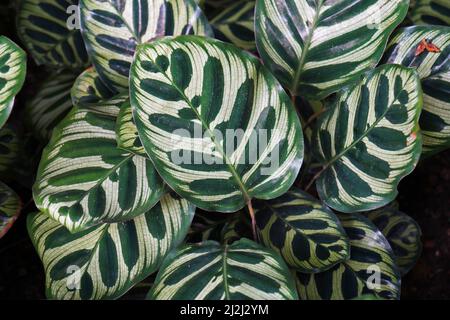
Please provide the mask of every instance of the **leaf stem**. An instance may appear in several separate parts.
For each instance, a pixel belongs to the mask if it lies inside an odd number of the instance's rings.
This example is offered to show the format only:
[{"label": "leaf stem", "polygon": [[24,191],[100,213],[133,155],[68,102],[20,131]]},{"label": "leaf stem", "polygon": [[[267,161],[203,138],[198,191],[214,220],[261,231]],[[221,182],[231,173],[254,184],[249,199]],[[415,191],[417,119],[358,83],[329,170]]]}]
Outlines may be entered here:
[{"label": "leaf stem", "polygon": [[306,122],[302,129],[304,129],[303,130],[307,128],[321,115],[328,109],[324,108],[323,109],[313,114]]},{"label": "leaf stem", "polygon": [[250,199],[247,203],[247,205],[251,219],[252,231],[253,237],[255,242],[256,240],[257,242],[256,224],[256,222],[254,210]]},{"label": "leaf stem", "polygon": [[305,191],[307,191],[311,188],[313,184],[320,176],[328,167],[329,166],[325,166],[317,173],[314,176],[308,184],[305,189]]}]

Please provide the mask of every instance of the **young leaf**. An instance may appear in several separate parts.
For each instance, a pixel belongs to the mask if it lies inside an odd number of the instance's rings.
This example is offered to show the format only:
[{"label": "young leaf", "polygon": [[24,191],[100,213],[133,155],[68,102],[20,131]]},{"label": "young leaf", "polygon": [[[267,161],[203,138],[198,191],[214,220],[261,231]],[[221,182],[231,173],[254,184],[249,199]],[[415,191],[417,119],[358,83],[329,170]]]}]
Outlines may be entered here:
[{"label": "young leaf", "polygon": [[143,146],[166,183],[179,194],[199,207],[209,211],[234,212],[240,209],[254,197],[262,199],[274,198],[286,192],[295,180],[301,165],[303,156],[303,138],[300,124],[295,110],[289,98],[276,80],[257,58],[231,45],[216,40],[192,36],[180,36],[176,38],[165,38],[138,47],[136,57],[131,67],[130,82],[130,98],[136,124]]},{"label": "young leaf", "polygon": [[285,263],[278,255],[250,240],[244,238],[230,245],[226,244],[222,246],[218,243],[213,241],[207,241],[200,244],[184,246],[170,253],[165,259],[159,271],[154,285],[149,293],[148,298],[158,300],[241,300],[245,299],[260,300],[288,300],[297,299],[294,280]]},{"label": "young leaf", "polygon": [[428,25],[435,25],[450,26],[450,2],[447,0],[413,0],[410,11],[410,17],[414,24],[419,25],[427,24]]},{"label": "young leaf", "polygon": [[418,224],[409,216],[397,210],[389,208],[383,208],[365,214],[377,227],[383,234],[389,242],[393,250],[395,257],[395,261],[402,275],[404,275],[412,269],[416,263],[422,251],[421,230]]},{"label": "young leaf", "polygon": [[46,294],[49,299],[112,299],[120,297],[134,285],[156,271],[166,254],[180,243],[186,234],[194,214],[195,208],[186,201],[169,194],[164,196],[157,205],[144,214],[124,222],[109,224],[104,224],[72,235],[65,227],[41,213],[29,215],[27,221],[28,232],[39,255],[46,271]]},{"label": "young leaf", "polygon": [[90,227],[103,222],[118,222],[133,218],[147,211],[158,202],[164,190],[162,182],[150,161],[142,157],[128,153],[118,148],[116,142],[115,125],[119,107],[128,97],[118,97],[101,105],[97,105],[93,108],[73,108],[66,118],[56,127],[48,146],[44,149],[33,191],[35,201],[38,208],[67,227],[72,232],[82,231]]},{"label": "young leaf", "polygon": [[82,33],[89,54],[98,73],[107,86],[112,90],[124,91],[128,86],[129,67],[133,59],[136,46],[141,43],[145,43],[155,38],[170,35],[188,34],[213,35],[206,19],[194,0],[148,0],[126,1],[100,0],[80,0],[81,22]]},{"label": "young leaf", "polygon": [[21,201],[18,195],[4,183],[0,182],[0,239],[4,236],[11,227],[17,218],[20,213],[22,205]]},{"label": "young leaf", "polygon": [[140,140],[136,126],[134,122],[133,117],[131,106],[128,99],[120,108],[119,114],[117,118],[116,129],[116,133],[117,143],[118,147],[129,152],[148,158],[148,156],[145,151]]},{"label": "young leaf", "polygon": [[64,71],[57,74],[52,75],[44,81],[26,109],[26,116],[31,128],[37,139],[46,142],[50,139],[53,128],[63,119],[72,107],[72,102],[70,92],[73,83],[77,76],[76,73]]},{"label": "young leaf", "polygon": [[213,28],[216,38],[233,44],[240,48],[251,51],[256,51],[255,35],[254,28],[254,21],[255,1],[239,1],[231,5],[216,16],[210,21]]},{"label": "young leaf", "polygon": [[275,75],[292,93],[313,100],[320,100],[352,82],[357,81],[362,73],[371,69],[378,63],[391,33],[407,14],[409,0],[380,0],[336,1],[320,0],[316,1],[300,0],[257,0],[255,19],[256,40],[258,51],[262,59]]},{"label": "young leaf", "polygon": [[328,111],[320,118],[314,138],[313,150],[317,159],[322,163],[323,169],[319,172],[316,184],[320,198],[329,206],[339,211],[346,212],[364,211],[379,208],[395,199],[399,181],[413,170],[419,159],[421,150],[421,138],[418,122],[422,106],[422,92],[419,78],[415,70],[395,65],[384,65],[364,75],[360,82],[339,92],[333,103],[328,107]]},{"label": "young leaf", "polygon": [[73,105],[79,107],[87,107],[92,106],[110,99],[119,93],[116,91],[111,91],[101,79],[100,77],[93,67],[90,67],[80,74],[73,84],[71,91],[71,96]]},{"label": "young leaf", "polygon": [[53,0],[22,0],[20,6],[18,14],[18,32],[24,44],[31,53],[37,65],[43,64],[53,67],[60,68],[62,67],[74,69],[79,69],[88,65],[89,60],[77,22],[78,0],[55,1]]},{"label": "young leaf", "polygon": [[[423,110],[420,120],[420,125],[423,136],[423,151],[427,156],[436,153],[445,149],[450,148],[450,27],[426,26],[415,26],[402,29],[398,31],[389,44],[385,57],[388,63],[400,64],[409,67],[416,68],[420,78],[423,90]],[[423,40],[427,41],[437,47],[441,52],[430,52],[426,50],[416,56],[417,50]]]},{"label": "young leaf", "polygon": [[300,299],[323,300],[332,300],[353,299],[367,294],[371,294],[384,299],[398,299],[400,294],[400,274],[394,262],[394,256],[388,242],[378,229],[366,218],[360,215],[352,214],[340,214],[339,218],[350,240],[350,258],[343,262],[322,273],[314,274],[297,273],[297,287]]},{"label": "young leaf", "polygon": [[264,244],[279,253],[290,267],[294,268],[307,273],[314,273],[326,270],[340,262],[346,260],[349,255],[349,245],[347,237],[337,217],[332,211],[309,195],[296,187],[280,197],[269,201],[258,201],[254,203],[256,221],[260,236]]},{"label": "young leaf", "polygon": [[8,119],[13,107],[14,99],[22,87],[25,80],[26,68],[26,53],[13,42],[4,36],[0,36],[0,129],[5,124]]}]

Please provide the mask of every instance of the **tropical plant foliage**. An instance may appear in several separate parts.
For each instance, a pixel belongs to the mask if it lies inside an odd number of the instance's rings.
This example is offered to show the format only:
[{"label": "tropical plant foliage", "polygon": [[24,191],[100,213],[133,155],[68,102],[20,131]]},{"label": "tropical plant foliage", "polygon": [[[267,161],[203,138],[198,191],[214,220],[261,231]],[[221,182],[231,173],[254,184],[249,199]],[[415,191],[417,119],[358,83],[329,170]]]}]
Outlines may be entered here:
[{"label": "tropical plant foliage", "polygon": [[[32,199],[28,203],[27,230],[44,267],[46,294],[49,299],[117,299],[153,273],[147,299],[400,299],[400,278],[413,268],[422,250],[420,226],[394,204],[400,180],[413,171],[421,159],[450,148],[450,8],[447,0],[363,0],[359,1],[293,0],[118,0],[23,0],[18,7],[17,30],[25,48],[39,67],[39,88],[26,102],[26,108],[6,125],[16,96],[25,81],[26,53],[6,37],[0,36],[0,177],[15,188],[16,171],[33,178]],[[0,238],[6,233],[22,209],[21,198],[10,187],[0,181]],[[36,146],[26,154],[25,138]],[[17,170],[18,163],[30,163],[29,168]]]}]

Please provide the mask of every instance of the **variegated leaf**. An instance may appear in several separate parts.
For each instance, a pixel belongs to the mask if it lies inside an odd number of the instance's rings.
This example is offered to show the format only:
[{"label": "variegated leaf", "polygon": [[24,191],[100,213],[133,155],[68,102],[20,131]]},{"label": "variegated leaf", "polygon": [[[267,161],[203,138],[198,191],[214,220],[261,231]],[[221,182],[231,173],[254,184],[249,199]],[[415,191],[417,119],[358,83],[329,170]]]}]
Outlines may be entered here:
[{"label": "variegated leaf", "polygon": [[50,0],[22,0],[20,6],[18,16],[18,32],[24,44],[30,52],[35,61],[39,65],[44,64],[51,67],[79,69],[88,66],[89,60],[77,22],[78,18],[78,0],[62,0],[58,1]]},{"label": "variegated leaf", "polygon": [[385,65],[368,72],[356,85],[348,87],[339,93],[319,121],[317,132],[315,133],[313,150],[323,169],[319,172],[316,184],[320,198],[333,209],[344,212],[364,211],[378,208],[394,200],[397,194],[397,186],[400,180],[414,169],[420,156],[422,141],[418,123],[422,105],[422,92],[419,78],[415,70],[396,65]]},{"label": "variegated leaf", "polygon": [[[385,60],[389,63],[400,64],[409,67],[416,68],[422,83],[423,93],[423,111],[420,120],[420,125],[423,136],[423,152],[427,155],[431,155],[445,149],[450,148],[450,27],[426,26],[416,26],[405,28],[398,31],[389,44],[388,50],[385,55]],[[416,56],[417,47],[418,48],[423,40],[429,41],[440,49],[440,52],[429,52],[426,50]]]},{"label": "variegated leaf", "polygon": [[410,12],[410,17],[414,24],[419,25],[427,24],[428,25],[437,25],[450,26],[450,2],[447,0],[414,0],[411,7]]},{"label": "variegated leaf", "polygon": [[131,106],[129,100],[128,100],[120,107],[120,111],[117,119],[116,128],[116,135],[118,147],[129,152],[148,158],[148,156],[145,151],[140,140],[136,126],[134,122],[133,117]]},{"label": "variegated leaf", "polygon": [[297,287],[300,299],[311,300],[345,300],[357,298],[369,294],[385,299],[398,299],[400,295],[400,275],[397,266],[395,265],[393,252],[388,242],[378,229],[365,217],[355,214],[340,214],[339,218],[350,240],[350,258],[326,271],[321,273],[313,274],[297,273]]},{"label": "variegated leaf", "polygon": [[8,119],[13,107],[15,97],[22,87],[25,80],[26,68],[26,53],[13,42],[4,36],[0,36],[0,128],[5,124]]},{"label": "variegated leaf", "polygon": [[256,51],[255,35],[254,28],[254,21],[255,1],[238,1],[225,9],[211,20],[211,24],[213,28],[216,38],[233,44],[240,48],[251,51]]},{"label": "variegated leaf", "polygon": [[80,74],[73,84],[71,91],[71,96],[73,105],[79,107],[86,107],[91,106],[103,101],[110,99],[114,96],[117,95],[117,91],[111,91],[105,84],[101,79],[98,74],[92,66]]},{"label": "variegated leaf", "polygon": [[98,0],[80,0],[82,34],[89,54],[97,71],[102,79],[111,90],[123,91],[127,89],[130,64],[133,60],[135,49],[138,44],[145,43],[155,38],[170,35],[188,34],[213,35],[206,19],[194,0],[138,0],[134,1]]},{"label": "variegated leaf", "polygon": [[148,297],[157,300],[242,300],[246,299],[259,300],[286,300],[297,299],[294,280],[283,260],[277,255],[254,242],[247,239],[242,239],[230,245],[222,245],[213,241],[208,241],[198,244],[184,246],[170,253],[164,261],[158,273],[157,277]]},{"label": "variegated leaf", "polygon": [[74,234],[72,234],[63,226],[41,213],[29,215],[27,223],[29,234],[46,270],[46,294],[49,299],[111,299],[120,297],[134,285],[144,279],[158,268],[166,254],[180,243],[186,235],[190,223],[194,214],[195,208],[186,201],[168,194],[164,196],[158,204],[147,212],[131,220],[119,223],[105,224]]},{"label": "variegated leaf", "polygon": [[391,208],[383,208],[378,210],[366,213],[366,215],[377,227],[383,234],[389,242],[393,250],[395,257],[395,261],[402,275],[404,275],[412,269],[420,256],[422,251],[421,230],[418,224],[410,217],[404,213]]},{"label": "variegated leaf", "polygon": [[269,201],[258,201],[254,203],[256,221],[260,236],[264,244],[279,253],[290,267],[308,273],[315,273],[326,270],[348,258],[349,254],[349,244],[348,239],[337,217],[332,211],[308,194],[297,188],[294,188],[280,197]]},{"label": "variegated leaf", "polygon": [[4,183],[0,182],[0,239],[4,236],[11,227],[16,220],[20,212],[22,205],[21,201],[18,195]]},{"label": "variegated leaf", "polygon": [[181,36],[174,38],[165,38],[138,47],[136,58],[132,65],[130,77],[130,98],[136,124],[143,146],[166,183],[179,194],[197,206],[208,211],[234,212],[240,209],[254,197],[262,199],[275,198],[288,190],[297,176],[303,157],[303,138],[300,124],[295,110],[289,98],[276,80],[257,58],[229,44],[215,40],[194,36]]},{"label": "variegated leaf", "polygon": [[391,33],[407,14],[409,0],[362,0],[358,1],[346,0],[335,1],[331,0],[287,0],[283,1],[271,0],[257,0],[255,19],[256,35],[256,44],[261,57],[281,82],[295,95],[314,100],[320,100],[347,85],[358,80],[362,73],[373,68],[379,61]]},{"label": "variegated leaf", "polygon": [[64,120],[55,128],[51,140],[44,150],[33,191],[36,206],[73,232],[84,230],[94,225],[104,222],[118,222],[133,218],[147,211],[159,201],[164,189],[163,184],[152,164],[148,159],[129,153],[117,148],[115,126],[119,106],[125,101],[127,97],[118,97],[92,109],[74,107]]},{"label": "variegated leaf", "polygon": [[54,74],[45,80],[42,84],[26,109],[26,116],[31,128],[35,135],[39,140],[47,142],[50,138],[53,129],[66,115],[72,107],[72,102],[70,94],[70,91],[77,74],[70,72],[61,72],[58,74]]}]

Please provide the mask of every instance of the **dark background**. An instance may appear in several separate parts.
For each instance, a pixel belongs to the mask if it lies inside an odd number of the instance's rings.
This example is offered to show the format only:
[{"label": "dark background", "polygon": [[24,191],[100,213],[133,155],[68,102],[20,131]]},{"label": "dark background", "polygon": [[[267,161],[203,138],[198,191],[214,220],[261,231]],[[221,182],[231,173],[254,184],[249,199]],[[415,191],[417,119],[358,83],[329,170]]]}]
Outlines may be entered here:
[{"label": "dark background", "polygon": [[[402,278],[402,299],[450,299],[450,150],[420,162],[413,173],[402,181],[399,188],[400,194],[398,199],[400,210],[408,214],[418,222],[422,230],[423,252],[415,268]],[[21,215],[9,232],[0,241],[0,299],[45,299],[45,280],[43,267],[26,232],[26,215],[36,210],[28,187],[33,179],[34,167],[27,167],[22,170],[22,175],[18,176],[21,181],[8,182],[11,187],[20,195],[25,206]],[[13,122],[18,129],[23,129],[24,125],[22,116],[24,107],[37,91],[47,72],[43,68],[37,67],[29,58],[26,83],[16,100],[13,114],[9,122]],[[7,6],[7,1],[2,0],[0,4],[0,34],[8,36],[22,47],[24,47],[15,34],[15,15],[13,10]],[[125,295],[122,299],[141,299],[149,289],[149,281],[144,281]],[[40,146],[30,138],[24,142],[24,151],[28,160],[38,153]]]}]

